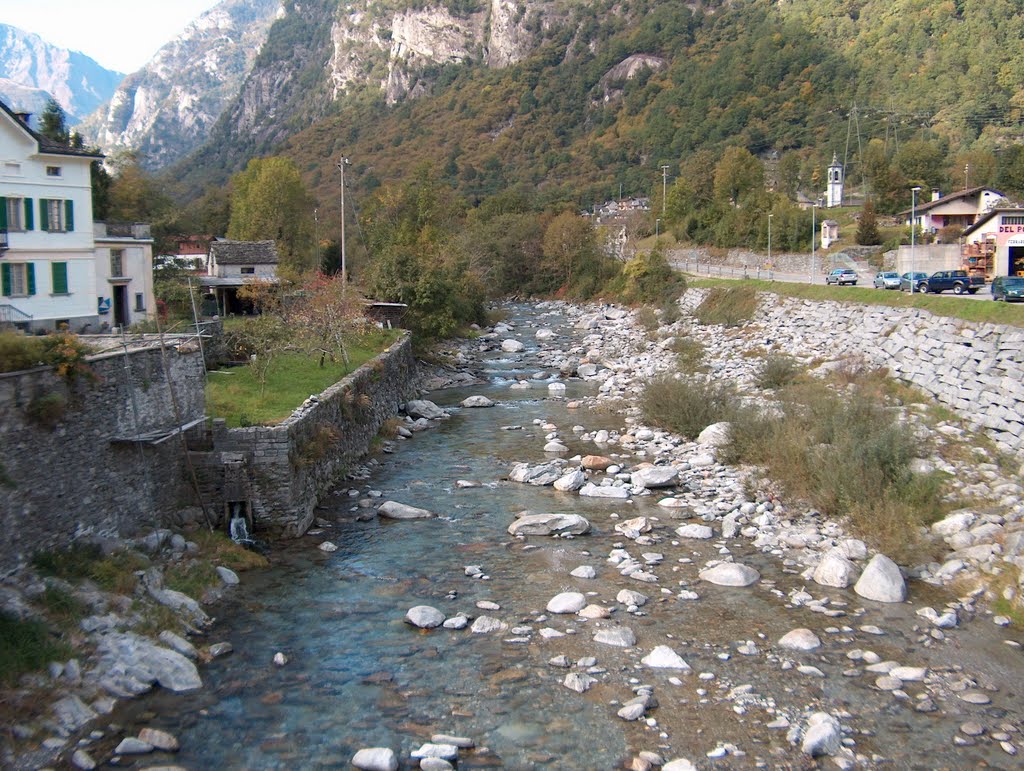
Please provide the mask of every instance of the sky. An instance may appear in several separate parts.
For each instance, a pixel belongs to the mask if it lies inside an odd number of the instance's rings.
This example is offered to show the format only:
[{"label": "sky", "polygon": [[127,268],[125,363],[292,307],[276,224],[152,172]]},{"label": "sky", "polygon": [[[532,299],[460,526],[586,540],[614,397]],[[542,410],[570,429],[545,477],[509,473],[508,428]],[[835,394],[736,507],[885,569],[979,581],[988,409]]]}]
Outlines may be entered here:
[{"label": "sky", "polygon": [[38,35],[48,43],[84,53],[105,67],[128,74],[140,69],[160,47],[178,35],[193,20],[206,10],[218,4],[219,0],[0,0],[0,21]]}]

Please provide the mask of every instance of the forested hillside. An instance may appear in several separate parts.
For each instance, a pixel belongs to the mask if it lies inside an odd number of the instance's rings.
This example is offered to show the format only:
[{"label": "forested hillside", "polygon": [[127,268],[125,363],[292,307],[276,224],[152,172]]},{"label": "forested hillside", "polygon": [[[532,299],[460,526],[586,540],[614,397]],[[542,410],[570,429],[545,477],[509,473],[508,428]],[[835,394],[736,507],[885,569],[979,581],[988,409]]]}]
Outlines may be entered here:
[{"label": "forested hillside", "polygon": [[[565,200],[582,207],[615,196],[660,193],[660,165],[668,164],[675,178],[682,163],[703,149],[719,157],[727,146],[740,146],[768,163],[769,183],[790,193],[814,193],[834,152],[847,164],[851,187],[879,194],[882,210],[900,207],[907,180],[950,188],[999,181],[1008,151],[1021,140],[1024,99],[1024,2],[1020,0],[835,0],[664,2],[649,0],[598,0],[570,5],[575,11],[536,22],[536,45],[524,60],[499,70],[485,66],[485,55],[421,68],[415,97],[387,105],[379,80],[370,79],[332,101],[322,63],[329,54],[329,29],[338,10],[334,0],[295,5],[276,23],[238,102],[221,119],[207,148],[175,172],[193,196],[211,185],[221,185],[252,156],[282,153],[294,160],[326,212],[337,207],[337,160],[343,153],[353,159],[352,183],[357,194],[405,177],[425,161],[471,202],[521,183],[537,193],[540,203]],[[456,14],[482,13],[487,3],[435,3]],[[556,3],[522,2],[527,22]],[[382,6],[429,7],[431,3],[389,3]]]}]

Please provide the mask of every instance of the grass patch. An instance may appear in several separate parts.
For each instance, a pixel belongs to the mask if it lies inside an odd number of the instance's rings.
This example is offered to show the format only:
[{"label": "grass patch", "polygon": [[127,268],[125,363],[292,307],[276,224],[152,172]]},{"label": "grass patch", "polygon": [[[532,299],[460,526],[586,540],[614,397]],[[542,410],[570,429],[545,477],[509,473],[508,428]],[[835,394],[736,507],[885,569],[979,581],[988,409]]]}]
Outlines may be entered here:
[{"label": "grass patch", "polygon": [[782,484],[787,494],[807,501],[828,516],[846,516],[857,533],[895,559],[909,559],[918,552],[918,528],[939,519],[946,512],[942,499],[945,474],[915,475],[910,471],[910,461],[919,454],[919,444],[910,426],[894,422],[891,409],[880,397],[870,378],[864,383],[854,382],[840,393],[818,381],[793,384],[780,392],[782,416],[765,416],[749,411],[736,411],[726,461],[751,463],[766,468],[768,476]]},{"label": "grass patch", "polygon": [[191,535],[191,539],[200,547],[200,553],[203,558],[216,564],[227,567],[236,572],[243,572],[247,570],[264,568],[269,565],[268,559],[262,555],[233,542],[227,535],[218,531],[198,530]]},{"label": "grass patch", "polygon": [[783,296],[820,301],[835,301],[865,305],[924,309],[937,316],[962,319],[967,321],[1009,325],[1024,327],[1024,304],[1003,303],[968,300],[951,296],[928,294],[914,294],[863,287],[836,287],[751,279],[735,280],[709,278],[699,279],[690,280],[691,287],[722,288],[733,287],[746,293],[753,294],[759,291],[770,292]]},{"label": "grass patch", "polygon": [[42,669],[51,661],[62,661],[72,657],[72,652],[70,646],[53,638],[46,624],[37,620],[20,620],[5,613],[0,613],[0,684],[7,686],[14,685],[23,674]]},{"label": "grass patch", "polygon": [[79,622],[89,614],[88,606],[68,591],[58,586],[48,585],[40,598],[40,603],[47,613],[59,627],[66,629],[77,628]]},{"label": "grass patch", "polygon": [[733,282],[725,282],[711,287],[708,294],[694,312],[696,318],[702,325],[719,325],[730,327],[740,326],[751,320],[759,304],[757,293],[748,287],[737,285]]},{"label": "grass patch", "polygon": [[164,572],[164,583],[166,588],[181,592],[201,602],[207,591],[221,584],[221,580],[213,564],[207,561],[192,560],[187,562],[170,565]]},{"label": "grass patch", "polygon": [[260,381],[250,365],[210,372],[206,389],[207,413],[216,417],[225,418],[229,427],[274,424],[286,418],[312,394],[318,394],[376,356],[397,340],[402,334],[402,330],[377,330],[349,344],[350,365],[339,362],[327,362],[322,368],[316,356],[298,353],[284,354],[275,359],[267,375],[266,388],[262,398]]},{"label": "grass patch", "polygon": [[704,361],[706,354],[706,347],[700,340],[690,337],[675,337],[669,349],[677,355],[677,368],[680,372],[691,374],[706,371]]},{"label": "grass patch", "polygon": [[105,591],[123,594],[131,594],[138,580],[134,572],[149,567],[149,559],[138,553],[128,550],[104,556],[100,547],[94,544],[75,544],[69,549],[59,552],[40,552],[33,557],[32,564],[41,576],[54,577],[73,583],[89,580]]},{"label": "grass patch", "polygon": [[764,389],[778,389],[792,384],[802,372],[801,368],[793,358],[784,354],[773,354],[765,358],[758,374],[757,383],[758,387]]},{"label": "grass patch", "polygon": [[641,407],[645,421],[690,439],[694,438],[706,427],[716,422],[732,420],[737,411],[737,397],[734,389],[728,385],[711,381],[699,375],[679,378],[663,375],[648,382],[641,397]]}]

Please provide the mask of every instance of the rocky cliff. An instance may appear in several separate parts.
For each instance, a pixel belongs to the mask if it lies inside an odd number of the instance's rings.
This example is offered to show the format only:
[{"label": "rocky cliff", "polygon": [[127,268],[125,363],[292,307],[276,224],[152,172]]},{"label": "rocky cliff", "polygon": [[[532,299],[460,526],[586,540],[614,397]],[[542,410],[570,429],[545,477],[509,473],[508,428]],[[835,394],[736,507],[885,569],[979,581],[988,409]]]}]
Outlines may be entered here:
[{"label": "rocky cliff", "polygon": [[14,109],[32,112],[38,116],[51,96],[62,106],[71,125],[111,97],[124,75],[107,69],[84,54],[49,44],[39,36],[5,24],[0,24],[0,98]]},{"label": "rocky cliff", "polygon": [[144,68],[128,76],[107,103],[82,122],[79,129],[88,140],[99,145],[108,153],[126,149],[139,152],[144,165],[153,168],[164,166],[185,156],[208,138],[210,130],[239,89],[252,68],[270,27],[282,12],[281,0],[226,0],[194,21],[179,37],[166,44]]}]

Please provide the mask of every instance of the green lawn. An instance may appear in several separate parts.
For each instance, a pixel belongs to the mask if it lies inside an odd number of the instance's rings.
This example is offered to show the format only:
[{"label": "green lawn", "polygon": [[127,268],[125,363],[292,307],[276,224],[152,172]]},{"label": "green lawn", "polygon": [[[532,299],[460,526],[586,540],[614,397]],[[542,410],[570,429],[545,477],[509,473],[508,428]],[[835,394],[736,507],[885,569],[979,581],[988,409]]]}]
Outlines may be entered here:
[{"label": "green lawn", "polygon": [[864,287],[839,287],[749,279],[739,280],[708,278],[688,278],[688,286],[695,287],[731,286],[743,285],[758,291],[772,292],[779,295],[814,300],[829,300],[868,305],[886,306],[900,308],[919,308],[940,316],[963,319],[969,321],[1011,325],[1024,327],[1024,304],[1013,304],[991,301],[987,288],[981,290],[986,299],[978,300],[945,295],[923,294],[910,295],[902,292]]},{"label": "green lawn", "polygon": [[326,362],[324,367],[319,367],[319,356],[296,353],[282,354],[271,366],[267,379],[264,395],[260,396],[260,383],[249,366],[234,367],[210,372],[206,389],[206,409],[209,416],[226,419],[229,427],[276,424],[285,419],[311,395],[318,394],[347,375],[394,343],[402,334],[400,329],[373,332],[349,343],[350,364],[346,367],[343,362]]}]

